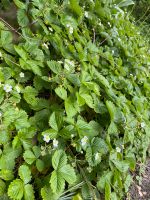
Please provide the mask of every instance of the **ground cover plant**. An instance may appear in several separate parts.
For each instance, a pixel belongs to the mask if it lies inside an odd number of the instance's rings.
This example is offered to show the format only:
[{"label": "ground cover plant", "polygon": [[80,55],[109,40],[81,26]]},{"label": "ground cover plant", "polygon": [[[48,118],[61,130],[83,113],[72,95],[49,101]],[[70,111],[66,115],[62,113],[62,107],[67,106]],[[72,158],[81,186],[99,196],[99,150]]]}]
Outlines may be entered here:
[{"label": "ground cover plant", "polygon": [[29,1],[13,0],[17,7],[17,17],[19,28],[15,29],[5,21],[1,19],[0,26],[0,144],[0,199],[25,200],[41,199],[46,200],[86,200],[90,199],[97,200],[103,198],[107,200],[121,200],[128,191],[137,162],[143,164],[146,158],[150,137],[150,108],[149,104],[150,90],[150,66],[149,47],[144,38],[140,36],[140,30],[133,23],[127,11],[127,7],[132,5],[134,1],[128,0],[121,1],[115,0],[88,0],[84,1],[70,0],[35,0]]}]

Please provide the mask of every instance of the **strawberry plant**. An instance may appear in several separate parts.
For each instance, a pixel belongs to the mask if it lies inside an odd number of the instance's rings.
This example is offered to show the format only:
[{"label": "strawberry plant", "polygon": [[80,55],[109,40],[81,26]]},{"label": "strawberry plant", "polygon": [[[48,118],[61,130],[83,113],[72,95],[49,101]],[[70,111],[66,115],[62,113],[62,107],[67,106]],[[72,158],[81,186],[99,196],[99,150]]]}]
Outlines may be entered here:
[{"label": "strawberry plant", "polygon": [[92,199],[97,200],[103,197],[106,200],[121,200],[128,191],[137,162],[144,163],[145,161],[150,141],[150,119],[149,105],[150,89],[150,64],[149,47],[144,39],[140,34],[140,30],[134,24],[125,8],[133,5],[133,1],[127,0],[120,1],[114,0],[88,0],[84,1],[74,0],[36,0],[28,1],[14,0],[17,10],[17,20],[20,28],[16,30],[5,21],[0,20],[0,154],[0,199],[27,200],[41,199],[46,200],[61,200],[65,199],[80,200]]}]

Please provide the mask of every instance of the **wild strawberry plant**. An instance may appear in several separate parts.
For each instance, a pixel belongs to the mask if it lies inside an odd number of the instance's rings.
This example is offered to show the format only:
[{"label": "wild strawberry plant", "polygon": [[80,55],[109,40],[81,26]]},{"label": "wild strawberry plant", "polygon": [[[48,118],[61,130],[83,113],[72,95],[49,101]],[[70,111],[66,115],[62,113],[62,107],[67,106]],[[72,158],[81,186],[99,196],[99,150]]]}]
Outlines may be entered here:
[{"label": "wild strawberry plant", "polygon": [[150,65],[149,48],[144,39],[140,35],[140,31],[130,19],[130,15],[123,9],[133,4],[130,0],[119,1],[111,0],[88,0],[84,1],[70,0],[50,0],[35,0],[29,1],[13,0],[17,7],[17,18],[20,28],[15,30],[3,20],[0,24],[0,133],[0,199],[25,200],[41,199],[46,200],[56,200],[71,199],[76,200],[99,199],[103,196],[107,200],[120,200],[128,191],[137,162],[144,163],[150,140],[149,104],[150,90]]}]

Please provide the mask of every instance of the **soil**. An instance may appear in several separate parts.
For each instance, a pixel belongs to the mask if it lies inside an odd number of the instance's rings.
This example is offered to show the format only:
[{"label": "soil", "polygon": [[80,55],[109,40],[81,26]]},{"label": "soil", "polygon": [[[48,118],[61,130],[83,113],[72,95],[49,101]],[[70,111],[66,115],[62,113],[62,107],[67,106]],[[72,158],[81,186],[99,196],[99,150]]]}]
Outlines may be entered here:
[{"label": "soil", "polygon": [[134,185],[133,183],[132,185],[129,192],[129,197],[125,200],[150,200],[150,158],[147,162],[147,165],[145,167],[145,173],[144,173],[142,178],[142,182],[139,186],[138,183],[135,181]]}]

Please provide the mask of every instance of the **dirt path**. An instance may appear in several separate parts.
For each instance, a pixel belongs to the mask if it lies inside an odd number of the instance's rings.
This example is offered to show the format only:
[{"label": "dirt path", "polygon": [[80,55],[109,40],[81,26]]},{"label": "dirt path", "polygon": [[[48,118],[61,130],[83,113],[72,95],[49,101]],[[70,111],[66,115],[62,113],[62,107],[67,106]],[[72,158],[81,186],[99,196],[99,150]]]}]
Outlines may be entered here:
[{"label": "dirt path", "polygon": [[136,184],[134,183],[131,188],[129,194],[130,194],[130,198],[127,198],[127,200],[150,200],[150,159],[149,159],[146,166],[145,173],[143,176],[142,182],[141,185]]}]

